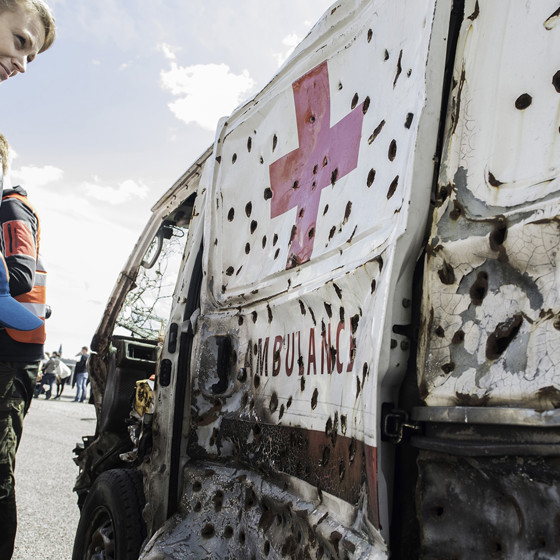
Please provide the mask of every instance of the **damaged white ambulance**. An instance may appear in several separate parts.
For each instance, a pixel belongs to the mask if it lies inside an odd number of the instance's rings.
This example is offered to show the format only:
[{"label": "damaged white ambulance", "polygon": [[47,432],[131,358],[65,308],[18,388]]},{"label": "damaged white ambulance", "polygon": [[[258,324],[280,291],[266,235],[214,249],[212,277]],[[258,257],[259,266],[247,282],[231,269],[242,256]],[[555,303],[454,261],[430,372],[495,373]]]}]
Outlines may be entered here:
[{"label": "damaged white ambulance", "polygon": [[560,550],[560,6],[558,0],[342,0],[333,4],[269,84],[219,125],[214,143],[153,208],[153,215],[118,280],[93,341],[90,368],[98,415],[96,430],[76,450],[79,473],[76,485],[81,513],[72,559],[392,559],[559,558]]}]

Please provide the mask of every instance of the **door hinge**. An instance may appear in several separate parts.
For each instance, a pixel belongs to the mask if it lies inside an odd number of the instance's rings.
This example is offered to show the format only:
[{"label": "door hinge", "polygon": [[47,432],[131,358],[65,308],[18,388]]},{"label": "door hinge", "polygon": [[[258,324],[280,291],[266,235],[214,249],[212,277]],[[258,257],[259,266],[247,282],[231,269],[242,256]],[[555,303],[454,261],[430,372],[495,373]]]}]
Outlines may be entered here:
[{"label": "door hinge", "polygon": [[403,410],[387,407],[384,403],[383,407],[382,418],[382,441],[388,441],[396,444],[401,443],[406,436],[411,430],[416,432],[422,430],[420,425],[409,420],[409,416],[407,412]]}]

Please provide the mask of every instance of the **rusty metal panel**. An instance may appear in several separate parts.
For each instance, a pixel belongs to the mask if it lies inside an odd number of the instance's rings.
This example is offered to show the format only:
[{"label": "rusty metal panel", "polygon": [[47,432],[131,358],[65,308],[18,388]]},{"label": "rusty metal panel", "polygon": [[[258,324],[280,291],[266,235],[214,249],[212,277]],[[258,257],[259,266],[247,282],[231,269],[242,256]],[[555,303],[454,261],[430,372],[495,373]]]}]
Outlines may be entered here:
[{"label": "rusty metal panel", "polygon": [[479,0],[467,2],[458,44],[434,218],[428,246],[423,294],[423,330],[418,361],[420,394],[430,406],[512,405],[543,409],[559,407],[560,401],[559,249],[560,89],[558,1],[498,2]]}]

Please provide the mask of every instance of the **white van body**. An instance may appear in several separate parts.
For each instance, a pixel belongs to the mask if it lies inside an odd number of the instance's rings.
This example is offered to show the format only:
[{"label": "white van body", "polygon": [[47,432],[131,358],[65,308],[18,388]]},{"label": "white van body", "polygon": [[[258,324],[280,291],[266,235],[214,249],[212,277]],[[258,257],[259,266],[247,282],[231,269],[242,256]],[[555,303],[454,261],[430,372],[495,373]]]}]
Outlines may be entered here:
[{"label": "white van body", "polygon": [[[215,142],[159,202],[112,295],[92,346],[97,353],[90,363],[99,412],[98,430],[79,453],[78,490],[82,505],[97,477],[109,467],[141,471],[145,501],[141,511],[146,530],[139,557],[145,560],[191,558],[555,558],[558,554],[560,357],[559,255],[560,85],[560,10],[556,1],[344,0],[334,3],[265,88],[218,125]],[[174,229],[188,220],[188,233],[163,340],[122,339],[114,333],[117,316],[149,247],[163,223]],[[133,445],[110,421],[119,377],[126,371],[138,379],[155,373],[154,405],[135,415],[142,432]]]}]

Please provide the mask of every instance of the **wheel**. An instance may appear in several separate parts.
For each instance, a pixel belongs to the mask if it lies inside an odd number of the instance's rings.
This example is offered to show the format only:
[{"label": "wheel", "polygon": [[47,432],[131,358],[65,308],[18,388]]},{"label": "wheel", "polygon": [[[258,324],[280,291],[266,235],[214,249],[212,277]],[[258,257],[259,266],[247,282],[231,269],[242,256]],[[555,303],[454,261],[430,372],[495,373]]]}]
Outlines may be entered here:
[{"label": "wheel", "polygon": [[104,472],[96,479],[89,492],[82,508],[75,539],[72,560],[137,560],[142,543],[146,535],[145,525],[141,516],[145,501],[142,486],[142,476],[137,470],[115,469]]}]

